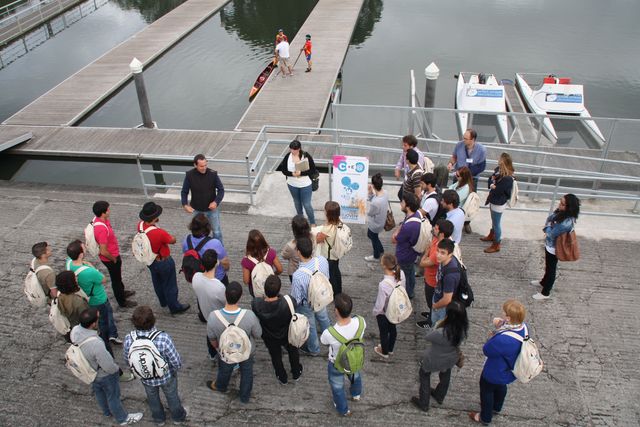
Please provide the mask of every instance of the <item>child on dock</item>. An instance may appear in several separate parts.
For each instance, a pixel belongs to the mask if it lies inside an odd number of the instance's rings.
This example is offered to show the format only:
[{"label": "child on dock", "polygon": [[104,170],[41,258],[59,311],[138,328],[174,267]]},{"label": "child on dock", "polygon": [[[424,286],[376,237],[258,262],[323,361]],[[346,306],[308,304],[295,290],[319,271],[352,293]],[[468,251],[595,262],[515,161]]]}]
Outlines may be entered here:
[{"label": "child on dock", "polygon": [[311,36],[312,35],[308,34],[305,36],[306,40],[306,41],[301,51],[304,51],[308,66],[305,72],[311,72],[312,70],[311,52],[312,50]]}]

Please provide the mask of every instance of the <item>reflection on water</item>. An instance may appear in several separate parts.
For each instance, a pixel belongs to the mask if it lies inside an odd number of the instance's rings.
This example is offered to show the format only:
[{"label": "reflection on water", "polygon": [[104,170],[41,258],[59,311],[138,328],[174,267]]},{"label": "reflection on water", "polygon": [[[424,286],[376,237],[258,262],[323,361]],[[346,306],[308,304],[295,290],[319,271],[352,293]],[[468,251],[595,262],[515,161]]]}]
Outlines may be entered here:
[{"label": "reflection on water", "polygon": [[137,10],[147,23],[151,23],[161,17],[186,1],[187,0],[112,0],[124,10]]},{"label": "reflection on water", "polygon": [[357,21],[350,43],[350,45],[356,47],[365,42],[372,34],[375,24],[380,20],[383,9],[383,0],[364,0],[364,2]]}]

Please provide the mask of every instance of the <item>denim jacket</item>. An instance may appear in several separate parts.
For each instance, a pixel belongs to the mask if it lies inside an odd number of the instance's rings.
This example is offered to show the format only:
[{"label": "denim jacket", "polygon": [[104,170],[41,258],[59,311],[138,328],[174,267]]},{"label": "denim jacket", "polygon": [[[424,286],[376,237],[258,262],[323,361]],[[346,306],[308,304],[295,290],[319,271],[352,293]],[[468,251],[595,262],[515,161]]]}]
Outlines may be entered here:
[{"label": "denim jacket", "polygon": [[554,211],[547,219],[544,226],[543,230],[546,236],[545,239],[545,246],[552,248],[555,248],[556,240],[560,235],[569,232],[574,228],[575,222],[575,218],[567,218],[563,221],[559,223],[555,222],[556,213]]}]

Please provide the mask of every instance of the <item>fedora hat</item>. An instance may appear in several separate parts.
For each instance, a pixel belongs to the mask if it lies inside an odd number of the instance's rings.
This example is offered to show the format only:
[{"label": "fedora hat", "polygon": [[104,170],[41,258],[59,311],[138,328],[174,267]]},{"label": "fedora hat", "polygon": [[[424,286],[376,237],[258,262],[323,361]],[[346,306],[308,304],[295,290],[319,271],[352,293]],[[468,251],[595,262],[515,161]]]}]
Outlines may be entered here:
[{"label": "fedora hat", "polygon": [[145,203],[142,209],[139,214],[139,218],[144,221],[148,222],[153,220],[161,215],[163,210],[161,206],[151,201],[146,203]]}]

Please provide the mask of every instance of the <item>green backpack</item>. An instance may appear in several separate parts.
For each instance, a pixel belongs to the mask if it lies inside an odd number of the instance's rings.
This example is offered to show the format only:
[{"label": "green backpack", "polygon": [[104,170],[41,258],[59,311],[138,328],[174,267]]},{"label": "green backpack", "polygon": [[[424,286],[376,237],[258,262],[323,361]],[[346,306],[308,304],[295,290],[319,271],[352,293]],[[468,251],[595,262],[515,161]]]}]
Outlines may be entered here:
[{"label": "green backpack", "polygon": [[355,337],[348,340],[338,333],[333,326],[329,327],[328,330],[333,337],[340,342],[341,346],[340,347],[333,366],[340,372],[345,374],[352,375],[361,370],[364,364],[364,358],[365,346],[364,341],[360,338],[363,333],[365,325],[364,320],[361,316],[354,316],[359,320],[359,325]]}]

